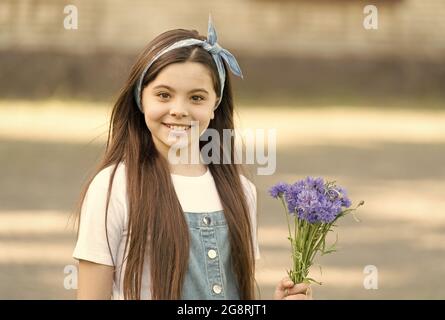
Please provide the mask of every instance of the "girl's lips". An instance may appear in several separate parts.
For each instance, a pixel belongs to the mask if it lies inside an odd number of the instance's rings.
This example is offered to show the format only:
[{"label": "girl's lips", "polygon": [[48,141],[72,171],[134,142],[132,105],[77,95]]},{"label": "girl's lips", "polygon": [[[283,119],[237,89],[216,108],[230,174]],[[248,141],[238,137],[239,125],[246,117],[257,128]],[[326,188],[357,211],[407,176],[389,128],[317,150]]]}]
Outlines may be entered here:
[{"label": "girl's lips", "polygon": [[166,127],[169,131],[169,134],[172,134],[176,136],[183,136],[188,135],[188,132],[191,126],[177,126],[171,125],[164,123],[161,124]]},{"label": "girl's lips", "polygon": [[[171,130],[178,131],[186,131],[190,129],[192,127],[189,125],[183,125],[179,126],[167,124],[165,123],[161,123],[165,126]],[[184,128],[185,126],[185,130]]]}]

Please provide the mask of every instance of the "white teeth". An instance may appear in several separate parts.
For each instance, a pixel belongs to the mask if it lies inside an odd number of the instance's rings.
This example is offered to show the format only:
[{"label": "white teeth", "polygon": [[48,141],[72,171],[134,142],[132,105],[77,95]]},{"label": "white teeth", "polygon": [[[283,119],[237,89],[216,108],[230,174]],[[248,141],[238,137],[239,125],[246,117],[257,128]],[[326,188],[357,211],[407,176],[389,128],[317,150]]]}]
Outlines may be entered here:
[{"label": "white teeth", "polygon": [[168,127],[174,130],[182,131],[180,130],[184,131],[190,128],[188,126],[184,126],[170,125],[166,124],[167,126]]}]

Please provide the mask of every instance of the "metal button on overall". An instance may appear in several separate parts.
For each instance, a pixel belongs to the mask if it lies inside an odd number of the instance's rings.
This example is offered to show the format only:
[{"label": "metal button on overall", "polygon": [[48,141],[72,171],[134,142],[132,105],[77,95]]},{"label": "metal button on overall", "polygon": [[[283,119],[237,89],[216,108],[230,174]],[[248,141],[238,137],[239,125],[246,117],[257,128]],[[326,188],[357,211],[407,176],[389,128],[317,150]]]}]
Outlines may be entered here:
[{"label": "metal button on overall", "polygon": [[211,218],[207,216],[204,216],[203,221],[203,223],[207,226],[211,224]]},{"label": "metal button on overall", "polygon": [[217,284],[216,283],[213,287],[213,292],[217,293],[215,294],[220,294],[222,290],[221,286]]},{"label": "metal button on overall", "polygon": [[216,258],[217,254],[218,253],[214,250],[212,249],[208,251],[208,257],[212,259]]}]

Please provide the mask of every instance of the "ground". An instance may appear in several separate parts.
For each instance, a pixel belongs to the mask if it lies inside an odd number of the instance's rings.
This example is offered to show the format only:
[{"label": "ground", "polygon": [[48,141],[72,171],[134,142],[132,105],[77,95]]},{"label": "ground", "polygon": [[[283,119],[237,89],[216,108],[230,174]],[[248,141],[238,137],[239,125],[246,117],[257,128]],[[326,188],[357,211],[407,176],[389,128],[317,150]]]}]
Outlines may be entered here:
[{"label": "ground", "polygon": [[[313,277],[323,282],[323,286],[313,285],[315,299],[440,299],[444,297],[445,244],[445,112],[440,110],[357,107],[294,108],[287,106],[240,106],[238,124],[243,128],[277,128],[276,172],[272,175],[257,175],[255,165],[250,167],[258,193],[258,227],[261,257],[257,264],[257,279],[262,299],[271,299],[274,285],[285,275],[290,263],[290,255],[285,218],[280,203],[267,195],[267,188],[279,181],[291,182],[309,175],[336,180],[347,189],[354,203],[364,199],[366,205],[357,212],[361,222],[357,222],[351,217],[344,218],[337,227],[339,252],[316,259],[322,267],[322,275],[316,265],[312,271]],[[108,107],[98,103],[2,101],[0,105],[0,272],[0,299],[74,299],[76,290],[63,288],[69,279],[69,266],[76,263],[71,257],[76,235],[68,219],[77,201],[81,185],[102,154],[107,130]],[[365,289],[364,282],[368,277],[366,266],[376,266],[378,289]]]}]

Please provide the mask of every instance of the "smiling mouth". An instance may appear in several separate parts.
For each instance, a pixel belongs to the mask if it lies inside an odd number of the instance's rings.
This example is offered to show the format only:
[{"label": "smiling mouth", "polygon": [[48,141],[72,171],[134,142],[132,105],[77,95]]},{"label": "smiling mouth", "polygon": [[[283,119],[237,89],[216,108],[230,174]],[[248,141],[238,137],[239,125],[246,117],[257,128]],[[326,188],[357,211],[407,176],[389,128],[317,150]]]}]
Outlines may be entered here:
[{"label": "smiling mouth", "polygon": [[165,126],[172,130],[177,131],[186,131],[190,129],[191,127],[191,125],[179,125],[173,124],[161,123]]}]

